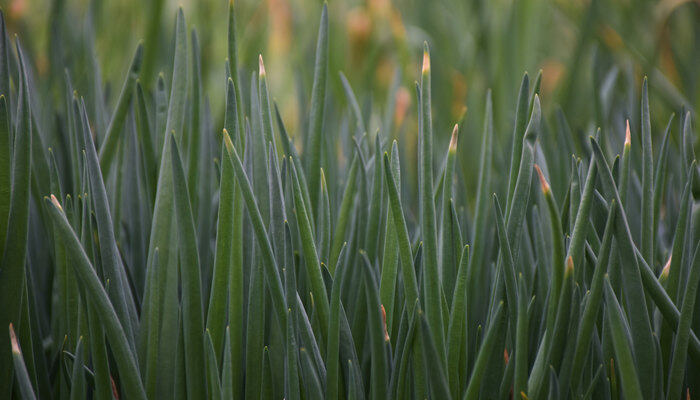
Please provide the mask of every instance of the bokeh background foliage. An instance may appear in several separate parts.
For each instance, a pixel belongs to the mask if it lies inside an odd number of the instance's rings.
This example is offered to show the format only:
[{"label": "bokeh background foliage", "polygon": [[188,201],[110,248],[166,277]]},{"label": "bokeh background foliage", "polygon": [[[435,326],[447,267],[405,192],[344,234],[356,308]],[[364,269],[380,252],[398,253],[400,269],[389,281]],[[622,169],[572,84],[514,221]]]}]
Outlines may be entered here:
[{"label": "bokeh background foliage", "polygon": [[[350,0],[329,2],[330,34],[330,103],[345,100],[337,71],[343,71],[360,97],[360,103],[368,114],[371,102],[383,104],[396,73],[400,73],[399,84],[410,93],[406,101],[413,102],[412,84],[418,77],[419,49],[425,39],[431,46],[433,57],[436,135],[446,142],[452,125],[467,106],[471,115],[482,115],[485,89],[492,88],[497,139],[506,140],[516,104],[510,99],[516,93],[524,70],[533,76],[542,69],[542,96],[545,109],[563,108],[573,130],[585,130],[597,125],[612,125],[623,131],[622,115],[610,116],[605,110],[621,106],[630,117],[638,116],[637,98],[643,73],[649,75],[655,132],[663,128],[668,114],[684,105],[697,104],[700,88],[697,65],[700,60],[700,8],[696,1],[670,0],[655,1],[609,0],[492,0],[434,0]],[[68,62],[77,91],[87,86],[80,78],[90,76],[85,59],[94,48],[103,81],[113,89],[107,95],[113,100],[137,42],[146,38],[147,55],[141,78],[149,88],[160,70],[170,77],[174,14],[176,6],[183,5],[189,27],[196,28],[200,38],[204,92],[209,94],[214,116],[222,116],[224,83],[223,76],[226,47],[226,0],[173,1],[163,0],[54,0],[2,0],[9,31],[20,34],[40,77]],[[299,91],[310,91],[315,32],[308,23],[317,19],[319,0],[237,0],[239,55],[239,67],[250,72],[257,68],[257,56],[263,48],[267,69],[274,72],[269,86],[289,126],[298,125]],[[476,117],[466,120],[467,125],[479,127]],[[411,131],[417,124],[408,124]]]}]

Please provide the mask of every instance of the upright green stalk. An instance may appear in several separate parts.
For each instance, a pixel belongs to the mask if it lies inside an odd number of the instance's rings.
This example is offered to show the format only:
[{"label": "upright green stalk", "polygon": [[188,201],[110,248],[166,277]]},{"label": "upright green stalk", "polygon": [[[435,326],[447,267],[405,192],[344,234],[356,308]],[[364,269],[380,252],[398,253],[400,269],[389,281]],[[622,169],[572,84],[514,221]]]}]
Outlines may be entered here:
[{"label": "upright green stalk", "polygon": [[237,131],[231,131],[230,134],[235,135],[242,141],[244,137],[243,116],[244,115],[242,106],[241,87],[238,72],[238,54],[236,32],[236,25],[234,0],[229,0],[228,15],[227,40],[228,38],[227,49],[229,70],[229,74],[234,84],[235,101],[238,106],[236,112],[238,122]]},{"label": "upright green stalk", "polygon": [[384,152],[384,168],[389,196],[389,200],[392,217],[396,228],[401,266],[405,295],[405,302],[410,305],[415,304],[419,296],[415,269],[414,268],[413,256],[404,214],[400,201],[398,183],[393,173],[388,154]]},{"label": "upright green stalk", "polygon": [[523,138],[525,134],[528,119],[529,101],[529,78],[526,72],[522,79],[517,101],[515,120],[512,138],[512,149],[510,163],[508,185],[508,195],[506,199],[506,214],[508,214],[516,184],[517,176],[517,169],[521,162],[521,158]]},{"label": "upright green stalk", "polygon": [[173,174],[173,183],[175,214],[177,222],[178,244],[179,250],[182,305],[181,304],[184,336],[184,342],[188,398],[195,398],[204,394],[207,390],[203,372],[205,368],[204,352],[205,348],[203,335],[204,329],[199,260],[194,222],[186,182],[186,176],[175,139],[170,139]]},{"label": "upright green stalk", "polygon": [[[453,234],[454,230],[454,225],[458,222],[451,219],[452,186],[457,146],[459,128],[456,123],[453,129],[446,159],[442,197],[442,213],[440,235],[440,244],[441,248],[440,257],[440,268],[442,284],[446,293],[449,294],[453,291],[457,271],[458,257],[455,250],[462,246],[460,242],[455,246]],[[450,295],[448,302],[452,301]]]},{"label": "upright green stalk", "polygon": [[694,310],[699,279],[700,279],[700,242],[696,247],[693,261],[683,299],[679,326],[678,327],[672,361],[669,370],[669,379],[666,399],[675,399],[679,398],[682,392],[682,385],[684,372],[686,368],[687,352]]},{"label": "upright green stalk", "polygon": [[486,96],[485,112],[480,153],[479,170],[472,236],[473,253],[469,260],[467,302],[468,310],[472,313],[476,311],[477,288],[480,282],[484,282],[481,275],[485,272],[484,261],[486,249],[487,221],[490,209],[489,204],[493,150],[493,119],[491,91],[489,90]]},{"label": "upright green stalk", "polygon": [[444,330],[442,317],[440,276],[438,266],[437,241],[435,211],[435,204],[433,200],[433,171],[431,97],[431,80],[429,48],[424,42],[423,61],[421,80],[421,99],[420,103],[421,115],[420,138],[420,179],[421,185],[420,204],[422,220],[420,225],[424,251],[423,256],[423,262],[425,285],[425,313],[435,341],[435,345],[442,362],[446,362],[444,342]]},{"label": "upright green stalk", "polygon": [[262,262],[264,268],[266,280],[270,288],[274,310],[280,326],[286,326],[286,319],[287,309],[282,284],[277,265],[259,209],[256,204],[251,185],[248,179],[237,151],[230,138],[226,134],[224,137],[226,149],[231,157],[237,182],[241,188],[243,199],[245,202],[253,227],[253,231],[256,239],[261,250]]},{"label": "upright green stalk", "polygon": [[311,105],[309,119],[309,131],[307,140],[308,148],[308,160],[306,171],[309,177],[309,186],[311,203],[310,208],[311,215],[315,215],[317,208],[317,203],[320,191],[320,173],[323,144],[323,124],[326,96],[326,84],[328,72],[328,18],[327,3],[324,4],[321,17],[316,48],[316,54],[314,70],[314,76],[311,99]]},{"label": "upright green stalk", "polygon": [[[19,388],[22,398],[26,400],[31,400],[36,399],[32,385],[18,342],[12,323],[9,323],[9,338],[10,338],[13,363],[16,379],[19,385]],[[11,381],[7,383],[11,388]]]},{"label": "upright green stalk", "polygon": [[609,279],[605,279],[605,296],[608,307],[608,322],[611,327],[613,344],[618,363],[616,363],[619,369],[622,387],[625,398],[636,399],[640,399],[644,398],[642,394],[639,377],[636,372],[635,364],[629,342],[626,333],[630,328],[625,320],[624,315],[610,284]]},{"label": "upright green stalk", "polygon": [[591,137],[592,145],[606,196],[620,205],[616,216],[616,228],[615,232],[616,242],[618,246],[622,271],[622,280],[631,328],[630,332],[633,340],[634,354],[639,373],[644,390],[650,392],[654,381],[653,376],[653,369],[655,365],[656,354],[644,289],[638,261],[636,256],[626,213],[613,179],[608,165],[597,141]]},{"label": "upright green stalk", "polygon": [[602,299],[603,291],[603,279],[606,274],[607,269],[610,258],[616,208],[616,203],[613,201],[610,206],[602,243],[595,268],[586,304],[582,314],[576,338],[572,368],[568,376],[563,376],[559,378],[564,384],[568,384],[570,379],[575,379],[571,382],[576,389],[580,380],[580,373],[583,367],[584,362],[584,358],[588,353],[591,336]]},{"label": "upright green stalk", "polygon": [[521,272],[518,277],[518,294],[517,319],[515,353],[515,365],[513,393],[516,397],[528,393],[527,383],[528,363],[529,318],[527,310],[528,306],[527,301],[527,290],[525,281]]},{"label": "upright green stalk", "polygon": [[654,178],[653,171],[654,166],[652,152],[652,147],[651,128],[649,110],[648,87],[647,79],[645,76],[642,87],[641,121],[642,131],[642,185],[641,246],[642,253],[647,261],[653,264],[654,236],[653,228],[654,224],[653,217]]},{"label": "upright green stalk", "polygon": [[[237,293],[231,293],[228,287],[232,268],[232,256],[234,217],[234,177],[232,161],[227,151],[223,147],[221,161],[222,171],[220,180],[219,203],[214,263],[211,290],[209,299],[206,323],[207,329],[210,333],[216,355],[220,354],[223,346],[224,328],[226,324],[226,318],[227,296],[237,296]],[[238,324],[237,320],[228,322]],[[224,136],[229,134],[224,130]]]},{"label": "upright green stalk", "polygon": [[[162,308],[158,323],[148,325],[148,329],[155,329],[159,334],[158,387],[158,396],[172,397],[174,374],[176,373],[170,366],[175,365],[176,353],[172,350],[176,347],[177,335],[172,334],[177,330],[177,297],[178,285],[177,248],[174,244],[175,240],[173,223],[174,219],[174,208],[171,145],[170,140],[180,140],[183,135],[184,118],[187,87],[187,44],[186,25],[183,10],[179,9],[176,17],[175,44],[171,90],[163,132],[156,132],[157,137],[163,138],[159,172],[149,243],[147,265],[152,265],[155,250],[159,249],[158,279],[160,283],[158,293],[145,293],[145,299],[155,295]],[[149,315],[150,311],[145,309],[144,314]]]},{"label": "upright green stalk", "polygon": [[294,201],[301,238],[302,243],[307,275],[311,285],[311,292],[314,296],[314,302],[318,316],[321,329],[321,344],[327,340],[327,331],[329,316],[329,303],[326,288],[322,277],[320,264],[311,228],[310,219],[306,212],[307,208],[305,207],[296,169],[290,156],[289,160],[292,172],[293,181]]},{"label": "upright green stalk", "polygon": [[560,299],[560,295],[563,282],[563,277],[565,264],[564,255],[564,245],[562,227],[559,215],[559,211],[552,194],[550,186],[543,174],[539,166],[535,163],[535,169],[537,172],[541,187],[542,192],[547,204],[551,223],[552,259],[552,271],[551,286],[546,314],[547,328],[550,332],[553,330],[557,309]]},{"label": "upright green stalk", "polygon": [[[11,176],[12,184],[7,225],[7,232],[13,233],[6,236],[5,247],[0,266],[0,326],[6,326],[11,323],[19,323],[21,303],[25,286],[25,267],[28,242],[30,199],[31,166],[32,130],[28,82],[22,52],[18,43],[17,47],[20,64],[20,81],[17,116],[18,120],[15,134]],[[0,397],[10,398],[12,385],[12,367],[9,337],[0,334]]]},{"label": "upright green stalk", "polygon": [[[113,115],[107,128],[104,141],[99,150],[101,169],[105,178],[108,177],[115,157],[117,152],[117,147],[119,143],[119,136],[124,127],[130,106],[135,84],[139,74],[143,57],[143,45],[139,44],[129,69]],[[126,145],[126,141],[122,141],[122,145]]]},{"label": "upright green stalk", "polygon": [[[384,245],[382,257],[382,264],[380,284],[380,300],[386,311],[386,322],[389,335],[393,330],[395,293],[397,284],[397,272],[399,259],[398,248],[398,242],[396,225],[393,220],[391,210],[387,206],[385,222],[386,220]],[[392,159],[391,166],[394,176],[400,176],[397,142],[392,143],[391,157]]]}]

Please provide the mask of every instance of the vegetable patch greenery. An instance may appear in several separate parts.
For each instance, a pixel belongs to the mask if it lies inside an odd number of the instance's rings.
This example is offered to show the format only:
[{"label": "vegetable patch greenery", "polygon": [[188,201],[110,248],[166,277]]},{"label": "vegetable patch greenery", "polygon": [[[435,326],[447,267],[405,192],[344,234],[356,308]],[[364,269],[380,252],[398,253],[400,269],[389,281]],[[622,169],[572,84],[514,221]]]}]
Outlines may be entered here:
[{"label": "vegetable patch greenery", "polygon": [[[10,39],[2,17],[0,24],[0,326],[8,330],[0,335],[0,399],[99,399],[239,399],[408,399],[677,399],[697,396],[700,389],[700,319],[696,303],[700,273],[700,172],[695,162],[693,114],[685,109],[668,117],[664,130],[653,133],[647,77],[641,78],[632,118],[614,102],[595,105],[618,122],[572,131],[562,111],[548,112],[541,97],[542,73],[523,76],[519,91],[508,100],[516,108],[507,135],[495,133],[491,91],[483,98],[484,115],[468,115],[484,128],[468,133],[462,120],[456,121],[448,144],[433,128],[431,50],[425,42],[412,111],[418,126],[408,129],[395,115],[403,98],[398,83],[390,88],[385,105],[363,101],[343,73],[330,70],[328,6],[321,8],[312,77],[299,124],[286,125],[270,91],[262,54],[253,74],[238,65],[235,6],[229,3],[226,75],[218,91],[205,93],[199,40],[195,30],[188,31],[182,9],[176,14],[170,74],[143,78],[142,68],[153,56],[139,44],[113,104],[108,103],[95,59],[77,61],[95,67],[85,94],[74,89],[72,78],[82,70],[51,71],[52,84],[45,85],[18,37]],[[223,117],[213,117],[208,98],[224,97]],[[331,81],[341,82],[344,97],[328,90]]]}]

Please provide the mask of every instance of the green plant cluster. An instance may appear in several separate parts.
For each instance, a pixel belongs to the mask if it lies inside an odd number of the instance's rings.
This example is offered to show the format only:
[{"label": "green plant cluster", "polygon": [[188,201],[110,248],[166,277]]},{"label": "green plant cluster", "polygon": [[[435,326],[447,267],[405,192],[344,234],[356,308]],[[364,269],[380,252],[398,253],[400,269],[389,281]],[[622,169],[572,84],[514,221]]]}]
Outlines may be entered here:
[{"label": "green plant cluster", "polygon": [[[225,97],[223,122],[213,117],[201,80],[202,60],[197,32],[189,34],[182,9],[176,15],[170,78],[159,75],[150,88],[139,79],[147,51],[139,44],[113,107],[108,104],[99,76],[88,78],[89,94],[75,91],[70,68],[50,75],[54,85],[42,85],[18,37],[11,40],[0,17],[0,326],[10,330],[0,336],[0,398],[253,399],[425,399],[680,399],[700,394],[700,320],[696,304],[700,271],[700,173],[695,162],[693,115],[684,109],[658,135],[652,132],[647,78],[642,80],[639,118],[584,133],[569,128],[565,114],[556,110],[548,120],[540,99],[542,72],[532,80],[526,73],[512,100],[515,110],[507,146],[496,140],[491,92],[485,96],[481,132],[467,136],[460,120],[444,148],[433,129],[430,49],[424,44],[419,82],[415,85],[417,140],[397,125],[398,83],[389,90],[386,104],[367,113],[344,74],[329,70],[329,18],[325,4],[321,12],[309,99],[298,132],[288,131],[270,92],[262,55],[257,70],[249,75],[238,64],[235,7],[229,3],[227,66],[220,95]],[[330,111],[329,81],[340,79],[346,109]],[[605,110],[610,120],[625,121],[625,110]],[[464,166],[478,177],[474,185],[464,179]],[[464,156],[465,139],[479,157]]]}]

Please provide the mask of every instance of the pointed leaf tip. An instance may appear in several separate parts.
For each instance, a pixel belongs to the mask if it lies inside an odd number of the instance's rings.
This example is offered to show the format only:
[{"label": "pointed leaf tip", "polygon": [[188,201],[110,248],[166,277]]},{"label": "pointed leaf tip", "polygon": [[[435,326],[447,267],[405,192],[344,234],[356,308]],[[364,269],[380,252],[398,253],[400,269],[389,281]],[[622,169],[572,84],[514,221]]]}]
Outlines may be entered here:
[{"label": "pointed leaf tip", "polygon": [[536,164],[534,164],[534,167],[537,172],[539,179],[542,191],[545,195],[549,194],[551,190],[549,185],[540,167]]},{"label": "pointed leaf tip", "polygon": [[266,73],[263,60],[262,54],[259,54],[259,77],[262,78],[266,76]]},{"label": "pointed leaf tip", "polygon": [[459,130],[458,124],[455,124],[453,129],[449,146],[449,151],[451,152],[455,152],[457,147],[458,134],[458,130]]},{"label": "pointed leaf tip", "polygon": [[12,348],[12,352],[16,354],[21,354],[21,353],[17,339],[15,333],[14,328],[12,323],[9,323],[9,332],[11,343]]},{"label": "pointed leaf tip", "polygon": [[660,278],[666,278],[669,276],[671,263],[672,261],[672,256],[673,255],[669,256],[668,260],[664,267],[663,267]]},{"label": "pointed leaf tip", "polygon": [[228,152],[232,152],[233,150],[233,144],[231,140],[227,130],[224,127],[223,132],[224,143],[226,147]]},{"label": "pointed leaf tip", "polygon": [[386,316],[386,312],[385,308],[383,304],[380,304],[383,325],[384,337],[385,342],[389,342],[390,341],[390,337],[388,333],[387,327]]},{"label": "pointed leaf tip", "polygon": [[626,147],[631,145],[631,135],[629,121],[627,118],[626,122],[626,126],[625,139],[624,146],[626,146]]},{"label": "pointed leaf tip", "polygon": [[50,195],[50,199],[54,206],[58,208],[62,213],[63,211],[63,209],[61,205],[53,193]]},{"label": "pointed leaf tip", "polygon": [[427,43],[428,42],[424,42],[423,58],[422,71],[423,74],[426,74],[430,72],[430,58],[429,49]]},{"label": "pointed leaf tip", "polygon": [[568,256],[566,263],[565,278],[566,278],[572,274],[574,269],[574,265],[573,260],[571,256]]}]

